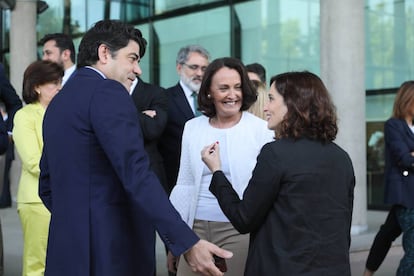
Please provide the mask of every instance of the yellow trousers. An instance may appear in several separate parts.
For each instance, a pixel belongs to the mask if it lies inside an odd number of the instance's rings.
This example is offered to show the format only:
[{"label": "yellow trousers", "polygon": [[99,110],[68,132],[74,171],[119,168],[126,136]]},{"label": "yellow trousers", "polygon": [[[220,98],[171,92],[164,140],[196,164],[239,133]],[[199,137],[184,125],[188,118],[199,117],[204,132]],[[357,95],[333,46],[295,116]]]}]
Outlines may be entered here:
[{"label": "yellow trousers", "polygon": [[17,209],[20,219],[22,227],[24,247],[23,250],[23,276],[43,276],[44,274],[46,257],[46,252],[50,219],[50,213],[42,203],[18,203]]}]

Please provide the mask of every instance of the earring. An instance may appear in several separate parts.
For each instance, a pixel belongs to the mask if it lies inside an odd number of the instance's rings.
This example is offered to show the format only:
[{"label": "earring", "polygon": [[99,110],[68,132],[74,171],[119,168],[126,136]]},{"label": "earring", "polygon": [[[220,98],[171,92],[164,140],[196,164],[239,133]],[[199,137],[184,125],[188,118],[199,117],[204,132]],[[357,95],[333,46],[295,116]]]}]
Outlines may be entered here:
[{"label": "earring", "polygon": [[210,93],[209,95],[208,93],[207,98],[210,99],[211,97]]}]

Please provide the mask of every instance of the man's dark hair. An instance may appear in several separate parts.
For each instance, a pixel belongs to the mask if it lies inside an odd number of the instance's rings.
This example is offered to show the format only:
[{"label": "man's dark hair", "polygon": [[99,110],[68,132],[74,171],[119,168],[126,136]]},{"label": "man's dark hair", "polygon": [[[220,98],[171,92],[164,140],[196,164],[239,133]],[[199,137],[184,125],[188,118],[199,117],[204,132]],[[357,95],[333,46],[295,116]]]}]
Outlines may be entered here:
[{"label": "man's dark hair", "polygon": [[47,42],[53,39],[56,43],[56,47],[59,48],[60,52],[62,52],[65,50],[70,50],[71,53],[70,56],[72,62],[75,63],[75,50],[73,42],[70,36],[67,35],[62,33],[55,33],[51,34],[47,34],[40,40],[40,44],[43,45]]},{"label": "man's dark hair", "polygon": [[254,73],[258,75],[260,79],[263,84],[266,84],[266,71],[264,67],[261,64],[257,63],[247,64],[246,67],[247,71],[250,72]]},{"label": "man's dark hair", "polygon": [[118,20],[100,20],[92,28],[87,31],[80,43],[78,55],[78,68],[81,67],[93,65],[99,60],[98,53],[98,47],[102,44],[106,45],[114,56],[119,49],[126,47],[131,39],[139,44],[139,54],[141,59],[144,56],[147,43],[143,37],[141,31],[131,25]]}]

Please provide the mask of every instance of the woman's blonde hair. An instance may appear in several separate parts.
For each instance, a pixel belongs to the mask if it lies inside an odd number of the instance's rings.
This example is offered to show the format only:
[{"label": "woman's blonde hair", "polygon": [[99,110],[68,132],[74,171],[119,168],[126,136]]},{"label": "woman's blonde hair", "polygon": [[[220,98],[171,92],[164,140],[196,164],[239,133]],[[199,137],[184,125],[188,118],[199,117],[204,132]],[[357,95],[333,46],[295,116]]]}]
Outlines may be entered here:
[{"label": "woman's blonde hair", "polygon": [[255,88],[256,86],[257,95],[257,99],[253,104],[247,111],[258,117],[262,119],[265,119],[264,110],[264,106],[268,99],[268,95],[266,87],[263,83],[259,82],[254,82]]}]

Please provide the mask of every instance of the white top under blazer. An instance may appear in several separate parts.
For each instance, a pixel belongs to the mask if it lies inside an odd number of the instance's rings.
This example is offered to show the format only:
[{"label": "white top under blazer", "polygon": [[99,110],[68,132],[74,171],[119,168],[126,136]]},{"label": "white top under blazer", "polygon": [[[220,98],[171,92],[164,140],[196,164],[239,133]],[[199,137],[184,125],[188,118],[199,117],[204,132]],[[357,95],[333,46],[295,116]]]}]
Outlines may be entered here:
[{"label": "white top under blazer", "polygon": [[[201,159],[201,151],[206,146],[218,140],[214,134],[209,123],[209,118],[205,116],[199,116],[186,122],[183,133],[179,172],[177,182],[171,193],[170,198],[171,202],[180,214],[183,220],[191,227],[193,226],[200,190],[202,176],[205,165]],[[233,188],[234,187],[241,199],[256,164],[256,159],[263,145],[272,141],[275,133],[267,128],[267,122],[244,110],[240,121],[234,126],[228,129],[225,133],[225,138],[226,152],[221,151],[221,155],[227,154],[228,160],[228,170],[231,176]]]}]

